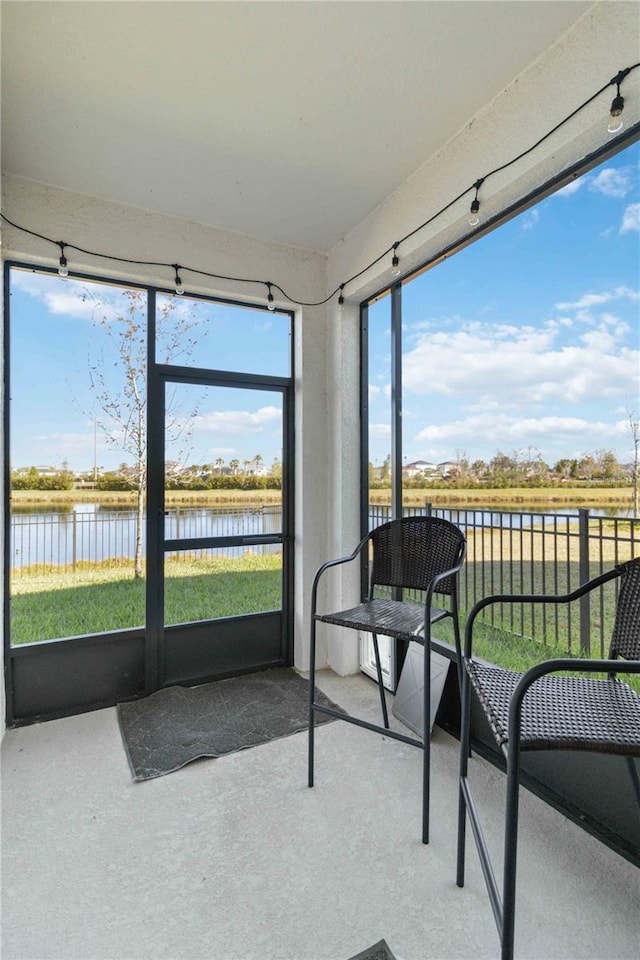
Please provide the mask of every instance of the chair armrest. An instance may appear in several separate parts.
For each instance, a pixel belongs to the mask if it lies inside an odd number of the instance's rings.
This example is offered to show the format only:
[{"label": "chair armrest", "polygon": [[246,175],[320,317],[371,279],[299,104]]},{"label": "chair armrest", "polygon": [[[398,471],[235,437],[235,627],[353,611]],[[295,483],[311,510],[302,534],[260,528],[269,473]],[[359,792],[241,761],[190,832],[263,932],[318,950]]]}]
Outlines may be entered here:
[{"label": "chair armrest", "polygon": [[351,554],[335,559],[330,560],[321,565],[316,572],[312,583],[311,602],[311,619],[315,616],[317,605],[317,592],[319,583],[322,576],[327,570],[333,567],[350,562],[357,558],[370,539],[369,533],[360,542]]},{"label": "chair armrest", "polygon": [[558,604],[571,602],[581,597],[607,582],[620,576],[624,563],[588,581],[569,593],[559,595],[547,594],[497,594],[486,597],[477,602],[470,611],[466,622],[464,655],[465,659],[470,659],[472,652],[472,633],[475,620],[479,613],[489,605],[501,603],[521,603]]}]

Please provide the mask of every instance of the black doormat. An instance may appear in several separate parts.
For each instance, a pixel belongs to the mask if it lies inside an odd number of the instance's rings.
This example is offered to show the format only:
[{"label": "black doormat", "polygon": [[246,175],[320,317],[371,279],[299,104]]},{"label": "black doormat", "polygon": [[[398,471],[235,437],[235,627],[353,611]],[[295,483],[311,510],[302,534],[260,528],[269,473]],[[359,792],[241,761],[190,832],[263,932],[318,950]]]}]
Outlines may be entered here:
[{"label": "black doormat", "polygon": [[[216,757],[290,735],[308,728],[309,682],[290,668],[273,668],[262,672],[191,687],[172,686],[159,691],[142,700],[118,704],[118,719],[131,770],[136,781],[151,779],[172,772],[200,757]],[[342,709],[318,692],[318,700],[337,709]],[[316,713],[316,724],[329,721],[331,717]]]},{"label": "black doormat", "polygon": [[395,960],[394,956],[384,939],[365,950],[350,958],[350,960]]}]

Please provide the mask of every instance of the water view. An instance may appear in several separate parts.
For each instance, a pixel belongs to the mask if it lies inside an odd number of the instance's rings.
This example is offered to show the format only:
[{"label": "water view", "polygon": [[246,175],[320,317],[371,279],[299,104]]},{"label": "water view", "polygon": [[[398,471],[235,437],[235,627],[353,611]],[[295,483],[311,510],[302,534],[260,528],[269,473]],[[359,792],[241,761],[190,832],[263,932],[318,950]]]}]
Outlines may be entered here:
[{"label": "water view", "polygon": [[[81,503],[66,508],[25,506],[12,509],[11,555],[13,570],[23,572],[27,568],[34,573],[44,568],[56,567],[74,570],[79,562],[99,563],[109,560],[133,559],[136,545],[137,513],[129,507],[107,506],[97,503]],[[254,507],[222,508],[198,506],[176,507],[168,510],[164,519],[164,540],[176,540],[196,538],[251,537],[281,533],[282,515],[280,504]],[[270,545],[244,546],[221,547],[219,552],[227,556],[238,556],[250,549],[260,552],[269,552],[280,548]],[[142,534],[144,552],[146,531],[143,523]]]},{"label": "water view", "polygon": [[[74,503],[68,507],[27,505],[12,507],[11,548],[12,566],[16,573],[37,572],[45,568],[75,569],[78,563],[100,563],[110,560],[134,559],[138,515],[129,507],[94,503]],[[164,540],[185,540],[195,538],[251,537],[281,533],[282,515],[280,504],[246,507],[179,506],[168,509],[164,521]],[[439,513],[464,528],[489,527],[515,529],[539,525],[553,516],[578,517],[578,508],[568,508],[560,511],[535,505],[519,509],[439,508]],[[239,556],[249,551],[264,553],[280,549],[272,545],[219,547],[217,552],[226,556]],[[608,507],[591,509],[588,516],[622,520],[629,518],[631,509]],[[389,519],[389,507],[370,506],[370,527]],[[146,530],[143,523],[142,535],[144,551]],[[408,508],[408,512],[422,512],[422,508]]]}]

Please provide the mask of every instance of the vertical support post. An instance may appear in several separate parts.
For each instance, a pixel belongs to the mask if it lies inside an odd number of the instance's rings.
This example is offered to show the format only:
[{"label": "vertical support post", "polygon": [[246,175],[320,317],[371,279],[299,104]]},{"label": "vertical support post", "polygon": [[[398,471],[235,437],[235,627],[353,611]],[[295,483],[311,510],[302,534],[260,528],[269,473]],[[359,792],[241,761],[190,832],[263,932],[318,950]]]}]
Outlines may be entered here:
[{"label": "vertical support post", "polygon": [[72,523],[72,572],[76,573],[77,547],[77,516],[74,508],[72,515],[73,518]]},{"label": "vertical support post", "polygon": [[392,384],[391,407],[391,460],[392,478],[391,501],[391,519],[401,518],[403,514],[403,501],[402,452],[403,448],[402,427],[402,347],[401,324],[402,313],[401,308],[401,283],[396,283],[391,290],[391,380]]},{"label": "vertical support post", "polygon": [[[589,566],[589,538],[588,534],[589,510],[582,507],[579,511],[579,572],[580,586],[589,580],[590,573]],[[579,599],[580,650],[582,655],[588,656],[590,652],[590,596],[587,594]]]},{"label": "vertical support post", "polygon": [[[360,311],[360,407],[361,427],[360,450],[360,474],[361,494],[360,538],[366,536],[372,527],[377,525],[376,520],[370,514],[369,459],[369,405],[368,400],[369,390],[368,386],[369,376],[369,317],[368,304],[363,304]],[[362,601],[366,598],[368,591],[368,551],[363,550],[360,559],[360,575],[361,581],[360,594]]]},{"label": "vertical support post", "polygon": [[[391,469],[392,473],[391,484],[391,520],[400,519],[403,515],[403,477],[402,473],[403,457],[402,406],[403,401],[402,382],[402,285],[396,282],[391,289]],[[395,686],[398,682],[403,664],[409,645],[398,640],[392,640],[392,671]],[[392,599],[401,601],[403,597],[402,588],[392,588]]]},{"label": "vertical support post", "polygon": [[155,334],[156,293],[153,288],[148,291],[147,302],[148,371],[147,434],[147,511],[146,524],[147,558],[145,655],[145,690],[148,695],[158,689],[162,682],[164,673],[164,541],[165,537],[164,522],[165,424],[165,384],[156,367]]}]

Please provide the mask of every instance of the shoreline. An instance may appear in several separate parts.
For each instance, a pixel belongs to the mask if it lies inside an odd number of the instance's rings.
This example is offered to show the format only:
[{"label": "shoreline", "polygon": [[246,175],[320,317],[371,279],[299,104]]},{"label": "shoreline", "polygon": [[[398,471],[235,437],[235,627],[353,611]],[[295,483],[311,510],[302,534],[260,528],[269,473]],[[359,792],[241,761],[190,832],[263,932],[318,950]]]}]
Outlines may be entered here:
[{"label": "shoreline", "polygon": [[[406,490],[403,501],[405,506],[423,506],[427,502],[437,506],[460,508],[468,506],[522,508],[522,505],[555,508],[607,508],[632,509],[633,491],[631,487],[611,488],[583,487],[546,488],[457,489],[449,490],[425,488]],[[61,506],[88,503],[134,507],[136,502],[135,491],[98,491],[85,489],[70,491],[19,490],[12,491],[11,500],[15,506]],[[166,491],[165,504],[170,506],[191,505],[268,505],[281,503],[281,490],[214,490],[210,491]],[[369,500],[372,505],[383,506],[391,504],[391,490],[371,490]]]}]

